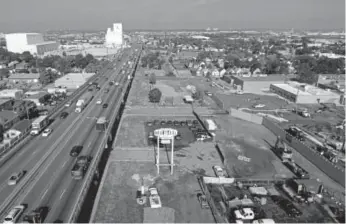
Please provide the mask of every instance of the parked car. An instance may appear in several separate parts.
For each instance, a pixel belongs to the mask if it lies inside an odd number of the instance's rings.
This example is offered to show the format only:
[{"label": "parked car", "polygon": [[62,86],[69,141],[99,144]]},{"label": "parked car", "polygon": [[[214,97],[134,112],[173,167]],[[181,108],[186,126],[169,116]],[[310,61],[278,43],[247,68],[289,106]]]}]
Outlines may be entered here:
[{"label": "parked car", "polygon": [[263,108],[267,105],[263,104],[255,104],[254,103],[253,108]]},{"label": "parked car", "polygon": [[147,126],[153,126],[153,122],[147,122]]},{"label": "parked car", "polygon": [[205,94],[208,96],[212,96],[213,94],[211,92],[207,91],[205,91]]},{"label": "parked car", "polygon": [[103,103],[103,108],[107,108],[108,106],[108,104],[106,102],[104,105]]},{"label": "parked car", "polygon": [[64,111],[64,112],[61,113],[60,116],[61,119],[65,119],[68,115],[68,113]]},{"label": "parked car", "polygon": [[17,222],[20,217],[23,213],[26,208],[26,206],[22,204],[23,205],[18,205],[12,208],[9,213],[5,216],[3,223],[6,224],[12,224]]},{"label": "parked car", "polygon": [[191,120],[187,120],[186,124],[187,122],[187,126],[189,126],[189,127],[193,126],[193,121]]},{"label": "parked car", "polygon": [[174,127],[175,126],[180,126],[180,122],[176,120],[173,122]]},{"label": "parked car", "polygon": [[222,167],[217,165],[216,165],[212,167],[214,168],[213,169],[214,171],[216,176],[219,177],[225,177],[224,171]]},{"label": "parked car", "polygon": [[77,157],[79,155],[83,148],[83,146],[79,145],[75,145],[77,146],[74,146],[70,152],[70,156],[73,157]]},{"label": "parked car", "polygon": [[158,120],[154,120],[153,122],[153,126],[154,125],[156,126],[160,124],[160,121]]},{"label": "parked car", "polygon": [[255,217],[255,215],[252,209],[250,208],[242,208],[234,211],[234,215],[237,221],[238,220],[253,220]]},{"label": "parked car", "polygon": [[203,209],[209,209],[210,207],[206,198],[206,196],[201,193],[198,193],[197,195],[198,201],[199,201],[202,208]]},{"label": "parked car", "polygon": [[162,125],[166,125],[166,121],[161,121],[160,124]]},{"label": "parked car", "polygon": [[52,133],[52,129],[47,128],[47,129],[44,130],[42,134],[42,137],[47,137]]},{"label": "parked car", "polygon": [[25,171],[23,170],[20,171],[11,175],[8,181],[8,185],[13,186],[11,185],[16,185],[23,177],[25,175]]},{"label": "parked car", "polygon": [[186,126],[187,124],[187,122],[185,121],[181,121],[180,124],[182,126]]},{"label": "parked car", "polygon": [[102,99],[98,99],[96,103],[97,105],[101,105],[102,103]]},{"label": "parked car", "polygon": [[173,125],[173,121],[169,120],[165,123],[168,125]]},{"label": "parked car", "polygon": [[154,139],[154,137],[155,137],[153,132],[149,132],[148,137],[148,139]]}]

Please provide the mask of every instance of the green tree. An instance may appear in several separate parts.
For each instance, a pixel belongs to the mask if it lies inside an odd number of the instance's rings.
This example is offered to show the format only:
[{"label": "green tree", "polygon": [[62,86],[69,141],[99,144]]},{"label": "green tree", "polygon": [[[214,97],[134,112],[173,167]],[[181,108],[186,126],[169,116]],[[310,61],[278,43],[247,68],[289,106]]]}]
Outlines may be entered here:
[{"label": "green tree", "polygon": [[149,97],[149,101],[153,103],[159,103],[161,99],[162,94],[160,90],[157,88],[155,88],[151,90],[150,91],[148,95]]},{"label": "green tree", "polygon": [[298,70],[298,77],[299,75],[298,81],[305,83],[311,84],[315,84],[317,81],[318,77],[311,69],[311,68],[308,63],[301,63]]}]

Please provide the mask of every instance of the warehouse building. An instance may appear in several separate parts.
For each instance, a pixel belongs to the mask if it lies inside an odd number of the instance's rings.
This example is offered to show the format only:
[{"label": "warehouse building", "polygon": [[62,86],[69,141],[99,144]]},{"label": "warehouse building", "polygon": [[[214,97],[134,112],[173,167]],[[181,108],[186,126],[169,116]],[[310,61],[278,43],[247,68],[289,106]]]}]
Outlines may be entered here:
[{"label": "warehouse building", "polygon": [[8,98],[15,99],[21,99],[23,96],[23,90],[17,89],[8,89],[0,91],[0,98],[5,99],[10,99]]},{"label": "warehouse building", "polygon": [[330,103],[334,103],[338,104],[340,101],[340,95],[336,93],[330,91],[326,91],[317,87],[309,85],[303,83],[293,82],[289,82],[286,84],[270,84],[270,91],[290,101],[301,104],[307,104]]},{"label": "warehouse building", "polygon": [[52,41],[44,41],[42,34],[36,33],[14,33],[10,34],[6,34],[6,40],[7,50],[16,53],[22,53],[26,51],[28,51],[33,55],[43,55],[44,53],[57,50],[59,45],[56,42]]},{"label": "warehouse building", "polygon": [[95,73],[69,73],[60,78],[55,81],[55,87],[57,88],[76,89],[77,89],[87,82]]}]

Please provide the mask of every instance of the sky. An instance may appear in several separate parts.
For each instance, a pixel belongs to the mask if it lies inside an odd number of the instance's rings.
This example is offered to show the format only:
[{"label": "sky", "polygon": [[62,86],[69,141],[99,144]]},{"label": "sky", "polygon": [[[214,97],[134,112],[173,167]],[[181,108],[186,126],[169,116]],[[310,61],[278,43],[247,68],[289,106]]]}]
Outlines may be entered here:
[{"label": "sky", "polygon": [[345,0],[0,0],[0,32],[15,32],[69,29],[78,30],[104,30],[116,22],[122,22],[124,30],[143,29],[205,29],[209,27],[224,29],[315,29],[323,30],[329,29],[345,29]]}]

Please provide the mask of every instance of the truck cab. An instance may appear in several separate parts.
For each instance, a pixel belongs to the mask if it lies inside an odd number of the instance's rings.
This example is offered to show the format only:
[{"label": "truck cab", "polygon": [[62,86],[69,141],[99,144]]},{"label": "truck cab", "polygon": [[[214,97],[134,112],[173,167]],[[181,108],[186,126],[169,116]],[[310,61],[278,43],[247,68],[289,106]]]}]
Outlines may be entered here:
[{"label": "truck cab", "polygon": [[29,223],[43,223],[44,220],[48,214],[49,210],[49,208],[47,207],[40,207],[31,211],[31,212],[27,214],[23,217],[23,221]]}]

